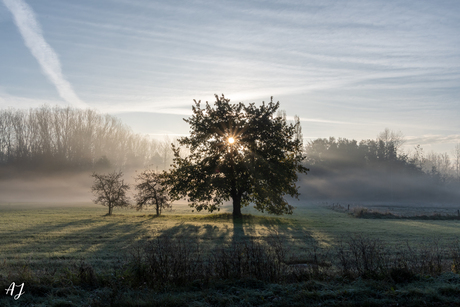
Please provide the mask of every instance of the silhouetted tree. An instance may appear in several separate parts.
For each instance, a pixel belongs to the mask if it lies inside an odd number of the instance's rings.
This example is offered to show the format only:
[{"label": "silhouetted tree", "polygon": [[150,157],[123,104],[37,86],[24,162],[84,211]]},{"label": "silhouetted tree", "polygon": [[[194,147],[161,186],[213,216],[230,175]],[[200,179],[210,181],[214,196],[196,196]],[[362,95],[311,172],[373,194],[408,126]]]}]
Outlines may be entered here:
[{"label": "silhouetted tree", "polygon": [[456,176],[457,181],[460,181],[460,143],[457,143],[453,151],[453,163],[454,169]]},{"label": "silhouetted tree", "polygon": [[96,204],[100,204],[109,208],[108,215],[112,215],[113,207],[129,207],[129,199],[126,194],[129,189],[129,185],[125,184],[122,178],[123,174],[120,170],[119,172],[114,171],[114,172],[107,174],[103,174],[93,173],[92,176],[94,179],[94,183],[91,189],[94,194],[95,194],[96,198],[94,201]]},{"label": "silhouetted tree", "polygon": [[292,214],[293,207],[284,200],[283,196],[287,194],[298,198],[297,172],[305,173],[309,170],[300,164],[305,157],[302,152],[302,140],[296,137],[297,123],[288,125],[283,117],[274,116],[279,107],[279,102],[275,103],[272,101],[257,108],[253,102],[246,107],[243,103],[231,104],[230,100],[216,95],[216,101],[213,108],[207,101],[205,108],[201,108],[200,101],[195,101],[192,118],[184,119],[190,125],[191,135],[180,139],[178,143],[190,149],[190,154],[185,157],[180,157],[180,148],[173,145],[174,157],[173,168],[167,177],[173,199],[186,197],[192,202],[190,206],[195,208],[199,211],[203,209],[211,211],[216,210],[226,200],[233,199],[233,217],[241,217],[241,207],[253,202],[257,210],[274,214]]},{"label": "silhouetted tree", "polygon": [[389,148],[394,148],[395,152],[399,150],[400,148],[405,142],[403,133],[401,131],[397,132],[393,131],[388,128],[385,128],[383,132],[380,133],[378,137],[378,141],[382,141],[384,143],[384,147]]},{"label": "silhouetted tree", "polygon": [[412,156],[411,161],[414,164],[421,170],[423,170],[423,167],[426,161],[424,160],[426,160],[424,152],[424,150],[418,143],[418,145],[414,147],[415,152],[414,153]]},{"label": "silhouetted tree", "polygon": [[135,187],[139,192],[135,195],[136,205],[136,210],[141,210],[148,206],[152,206],[156,208],[156,213],[159,217],[162,211],[162,209],[171,208],[170,200],[168,194],[167,188],[161,175],[156,173],[152,170],[145,170],[138,175],[135,179],[137,183]]},{"label": "silhouetted tree", "polygon": [[303,144],[303,139],[302,128],[300,122],[300,117],[296,115],[294,116],[295,128],[295,139],[299,139]]}]

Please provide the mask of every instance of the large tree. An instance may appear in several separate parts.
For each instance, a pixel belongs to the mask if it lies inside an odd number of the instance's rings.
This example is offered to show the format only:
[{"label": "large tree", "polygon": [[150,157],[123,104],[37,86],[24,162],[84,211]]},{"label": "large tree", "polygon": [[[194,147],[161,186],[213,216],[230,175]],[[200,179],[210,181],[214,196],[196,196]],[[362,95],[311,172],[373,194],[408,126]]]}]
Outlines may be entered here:
[{"label": "large tree", "polygon": [[[177,147],[173,145],[174,157],[172,168],[167,177],[168,183],[171,187],[170,193],[173,199],[185,197],[191,201],[190,205],[198,211],[207,210],[211,212],[219,208],[223,201],[233,199],[233,217],[241,217],[241,208],[252,202],[257,210],[274,214],[292,214],[293,207],[282,197],[288,195],[298,198],[297,176],[299,172],[305,173],[309,170],[300,164],[305,157],[302,152],[302,140],[296,137],[300,123],[298,119],[295,124],[288,124],[284,118],[275,114],[280,105],[272,100],[267,104],[263,102],[260,107],[252,103],[247,106],[242,103],[233,104],[223,96],[217,96],[213,107],[207,102],[203,109],[200,101],[195,101],[192,117],[184,119],[190,126],[190,136],[181,138]],[[185,157],[180,156],[180,146],[184,146],[190,150],[190,154]]]}]

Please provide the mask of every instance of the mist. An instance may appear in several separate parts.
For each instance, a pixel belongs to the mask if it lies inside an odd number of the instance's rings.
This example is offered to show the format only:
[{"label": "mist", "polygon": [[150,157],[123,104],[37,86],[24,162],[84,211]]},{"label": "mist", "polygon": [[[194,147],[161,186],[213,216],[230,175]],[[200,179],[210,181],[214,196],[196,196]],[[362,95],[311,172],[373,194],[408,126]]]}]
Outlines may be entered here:
[{"label": "mist", "polygon": [[43,174],[50,174],[70,171],[74,172],[92,170],[117,169],[131,169],[139,167],[152,167],[160,169],[168,168],[173,156],[170,144],[175,141],[167,138],[163,142],[135,133],[117,118],[106,114],[101,114],[94,110],[43,106],[39,108],[24,110],[9,109],[0,111],[0,177],[9,178],[17,176],[23,177],[32,172],[37,172]]},{"label": "mist", "polygon": [[90,189],[92,182],[89,172],[74,174],[69,173],[65,174],[30,174],[25,178],[14,178],[10,179],[2,178],[0,181],[0,203],[18,202],[61,203],[84,202],[91,202],[92,197]]},{"label": "mist", "polygon": [[[90,203],[95,198],[90,189],[95,179],[91,177],[92,171],[81,171],[77,172],[68,171],[57,173],[46,173],[34,172],[22,173],[22,176],[17,176],[13,178],[4,178],[0,179],[0,203],[30,202],[39,203]],[[123,170],[123,180],[131,186],[131,190],[127,193],[132,200],[134,192],[133,187],[135,182],[135,178],[142,169],[127,169]],[[113,168],[112,169],[100,170],[97,172],[105,173],[112,172]]]},{"label": "mist", "polygon": [[310,169],[308,175],[300,177],[299,183],[302,199],[341,201],[359,201],[370,202],[409,203],[452,204],[458,202],[460,195],[460,181],[455,171],[457,166],[454,162],[450,164],[448,155],[431,153],[425,156],[418,145],[418,151],[411,155],[403,152],[400,148],[404,141],[402,134],[397,134],[386,129],[376,140],[363,140],[359,142],[341,138],[317,139],[308,143],[305,149],[307,157],[305,163]]},{"label": "mist", "polygon": [[[168,170],[174,157],[170,145],[178,141],[167,137],[161,141],[137,134],[115,117],[88,110],[44,106],[40,108],[27,110],[0,110],[0,202],[59,202],[64,203],[92,201],[91,187],[93,183],[90,175],[94,172],[106,173],[116,170],[124,171],[124,180],[133,185],[136,172],[151,168],[156,171]],[[419,145],[412,154],[404,153],[401,149],[404,142],[403,134],[386,129],[374,140],[350,140],[342,138],[317,139],[306,143],[304,149],[306,157],[304,165],[310,169],[307,175],[301,175],[297,183],[302,200],[312,201],[317,200],[380,202],[457,203],[460,196],[459,160],[460,145],[452,162],[448,154],[425,153]],[[298,124],[295,137],[301,139],[302,133],[299,118],[295,117]],[[286,117],[282,111],[279,116]]]},{"label": "mist", "polygon": [[163,141],[135,133],[118,118],[89,109],[77,109],[69,107],[54,107],[45,106],[26,110],[14,109],[0,110],[0,203],[17,202],[54,202],[67,203],[92,201],[91,187],[93,183],[91,176],[93,172],[104,173],[123,170],[125,182],[134,183],[135,172],[149,169],[160,171],[169,168],[173,157],[171,144],[177,141],[166,136]]}]

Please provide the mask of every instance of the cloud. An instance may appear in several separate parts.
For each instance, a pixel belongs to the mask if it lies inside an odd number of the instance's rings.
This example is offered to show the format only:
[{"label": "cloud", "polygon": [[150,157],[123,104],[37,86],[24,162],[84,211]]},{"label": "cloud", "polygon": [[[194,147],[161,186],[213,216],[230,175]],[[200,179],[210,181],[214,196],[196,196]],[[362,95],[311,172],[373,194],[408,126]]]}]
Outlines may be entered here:
[{"label": "cloud", "polygon": [[[300,122],[312,122],[321,123],[340,124],[354,124],[356,125],[358,123],[354,123],[342,121],[327,120],[318,118],[299,118],[300,120]],[[294,116],[286,116],[286,119],[289,120],[293,121],[294,120]]]},{"label": "cloud", "polygon": [[15,108],[19,106],[22,108],[36,108],[40,107],[44,105],[59,105],[59,101],[57,100],[44,99],[30,98],[18,96],[10,95],[0,86],[0,106],[8,108]]},{"label": "cloud", "polygon": [[459,134],[449,135],[438,135],[430,134],[432,135],[414,136],[409,136],[405,137],[406,141],[405,145],[432,144],[453,143],[460,143],[460,136]]},{"label": "cloud", "polygon": [[77,107],[87,107],[87,104],[78,97],[74,91],[70,83],[65,78],[62,73],[61,65],[57,54],[45,40],[40,27],[30,6],[22,0],[3,0],[4,4],[11,12],[13,14],[14,20],[24,40],[25,44],[29,49],[40,65],[44,73],[55,86],[60,96],[67,102]]}]

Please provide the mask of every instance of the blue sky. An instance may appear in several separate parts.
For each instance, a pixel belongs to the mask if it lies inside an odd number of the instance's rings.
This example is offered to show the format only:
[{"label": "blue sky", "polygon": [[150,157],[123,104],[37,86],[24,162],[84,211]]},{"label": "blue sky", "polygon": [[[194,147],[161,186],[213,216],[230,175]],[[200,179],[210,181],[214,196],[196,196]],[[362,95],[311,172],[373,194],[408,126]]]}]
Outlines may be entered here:
[{"label": "blue sky", "polygon": [[374,138],[387,127],[405,134],[408,148],[419,143],[428,151],[449,152],[460,139],[460,1],[448,1],[216,1],[64,0],[0,0],[0,107],[29,108],[45,104],[93,108],[119,117],[137,132],[156,136],[188,134],[188,127],[181,119],[190,115],[193,99],[213,102],[213,95],[223,93],[234,102],[259,103],[273,96],[289,116],[300,115],[305,139],[330,136],[360,139]]}]

